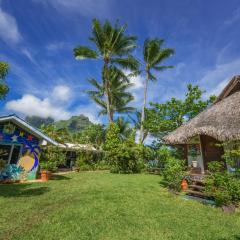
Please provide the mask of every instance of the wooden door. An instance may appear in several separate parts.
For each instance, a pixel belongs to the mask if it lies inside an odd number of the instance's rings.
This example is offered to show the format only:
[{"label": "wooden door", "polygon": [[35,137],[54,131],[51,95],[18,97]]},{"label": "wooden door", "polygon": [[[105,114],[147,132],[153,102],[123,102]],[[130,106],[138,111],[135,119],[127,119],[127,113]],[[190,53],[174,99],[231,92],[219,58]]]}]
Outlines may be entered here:
[{"label": "wooden door", "polygon": [[226,168],[226,164],[222,156],[224,153],[223,147],[222,146],[218,146],[216,145],[221,143],[220,142],[213,138],[209,136],[203,135],[200,136],[202,152],[204,165],[204,169],[207,170],[208,168],[208,163],[212,161],[221,161],[224,163],[224,167]]}]

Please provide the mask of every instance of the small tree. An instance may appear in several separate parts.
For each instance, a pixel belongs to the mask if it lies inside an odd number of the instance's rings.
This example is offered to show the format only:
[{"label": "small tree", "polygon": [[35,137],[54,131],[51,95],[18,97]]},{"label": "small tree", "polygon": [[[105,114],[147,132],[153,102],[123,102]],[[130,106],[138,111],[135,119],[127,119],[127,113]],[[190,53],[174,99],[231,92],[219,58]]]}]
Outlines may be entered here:
[{"label": "small tree", "polygon": [[180,160],[173,157],[169,157],[165,159],[165,162],[164,167],[162,172],[163,176],[164,184],[170,189],[178,192],[179,191],[181,190],[181,182],[185,175],[185,164],[183,160]]}]

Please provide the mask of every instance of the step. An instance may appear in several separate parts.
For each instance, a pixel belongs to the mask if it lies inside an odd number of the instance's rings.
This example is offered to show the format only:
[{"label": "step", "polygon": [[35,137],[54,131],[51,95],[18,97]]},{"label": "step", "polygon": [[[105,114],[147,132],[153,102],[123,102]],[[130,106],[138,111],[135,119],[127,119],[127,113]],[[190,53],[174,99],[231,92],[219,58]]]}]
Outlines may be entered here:
[{"label": "step", "polygon": [[190,189],[185,192],[189,195],[191,195],[204,198],[209,198],[209,197],[206,193],[192,190],[190,190]]},{"label": "step", "polygon": [[204,186],[192,184],[193,185],[189,185],[189,189],[196,189],[200,191],[203,191],[205,187]]}]

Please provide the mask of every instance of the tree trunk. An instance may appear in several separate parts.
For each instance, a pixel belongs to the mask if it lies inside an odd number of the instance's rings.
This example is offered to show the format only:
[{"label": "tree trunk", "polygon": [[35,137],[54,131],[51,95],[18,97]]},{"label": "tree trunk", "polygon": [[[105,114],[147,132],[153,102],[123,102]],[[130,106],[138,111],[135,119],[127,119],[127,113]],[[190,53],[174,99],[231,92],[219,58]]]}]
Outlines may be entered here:
[{"label": "tree trunk", "polygon": [[104,84],[106,100],[107,114],[109,123],[112,123],[113,121],[113,113],[112,115],[110,106],[109,89],[109,77],[108,70],[109,72],[108,63],[109,62],[105,61],[104,66],[104,78],[106,78],[102,81],[104,81]]},{"label": "tree trunk", "polygon": [[144,85],[144,96],[142,109],[141,116],[141,121],[140,132],[139,143],[143,143],[144,137],[144,129],[143,125],[145,118],[145,111],[147,99],[147,93],[148,85],[149,77],[149,73],[147,70],[147,75]]}]

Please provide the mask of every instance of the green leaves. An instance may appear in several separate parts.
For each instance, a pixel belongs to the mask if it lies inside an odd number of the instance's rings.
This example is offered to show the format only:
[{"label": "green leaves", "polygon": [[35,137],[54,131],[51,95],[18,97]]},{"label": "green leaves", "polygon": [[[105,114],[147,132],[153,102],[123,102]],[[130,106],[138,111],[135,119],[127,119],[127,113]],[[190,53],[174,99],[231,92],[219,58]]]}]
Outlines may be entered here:
[{"label": "green leaves", "polygon": [[162,62],[168,58],[173,54],[174,54],[174,50],[170,48],[162,48],[164,41],[163,39],[159,39],[155,38],[156,39],[146,39],[144,43],[143,53],[146,71],[147,71],[150,77],[150,80],[155,80],[156,78],[151,72],[152,69],[156,71],[162,71],[169,68],[173,68],[173,66],[164,66],[160,65]]},{"label": "green leaves", "polygon": [[[113,66],[109,68],[108,72],[109,76],[109,80],[107,86],[108,94],[110,105],[110,112],[113,116],[114,113],[127,113],[135,111],[135,108],[128,106],[129,103],[133,100],[133,96],[132,95],[128,90],[132,85],[122,71],[117,68]],[[95,90],[90,90],[86,91],[92,100],[99,105],[102,109],[99,114],[107,114],[106,93],[104,84],[106,84],[106,81],[104,79],[104,73],[103,75],[103,83],[99,83],[94,79],[90,79],[89,82],[94,86]]]},{"label": "green leaves", "polygon": [[77,60],[92,59],[96,59],[98,56],[97,52],[87,47],[83,46],[78,46],[80,47],[74,48],[73,52],[74,50],[74,55]]},{"label": "green leaves", "polygon": [[126,58],[116,58],[112,59],[111,63],[118,65],[123,68],[125,69],[129,69],[133,71],[137,71],[139,68],[139,62],[131,55],[130,55]]},{"label": "green leaves", "polygon": [[4,62],[0,62],[0,100],[4,99],[6,95],[9,91],[9,88],[5,82],[5,78],[8,73],[9,67],[9,65],[8,64]]},{"label": "green leaves", "polygon": [[206,100],[201,99],[204,92],[197,86],[187,85],[188,90],[185,95],[185,99],[183,100],[178,99],[174,98],[161,104],[155,103],[151,103],[151,108],[145,109],[146,113],[146,119],[144,122],[144,128],[157,137],[161,138],[169,132],[174,130],[180,126],[185,122],[194,117],[200,112],[204,110],[207,106],[213,102],[215,98],[213,97]]}]

